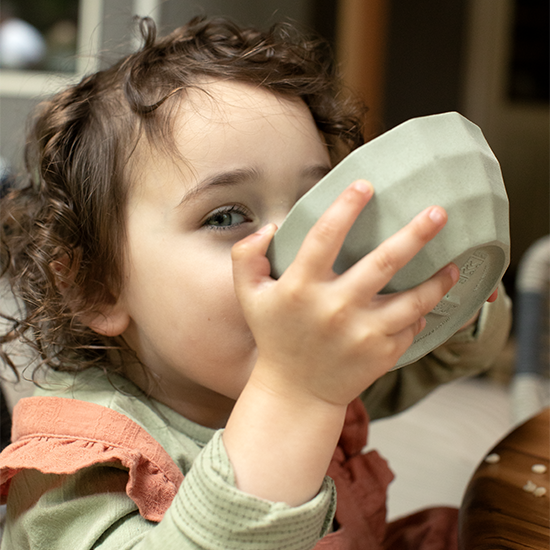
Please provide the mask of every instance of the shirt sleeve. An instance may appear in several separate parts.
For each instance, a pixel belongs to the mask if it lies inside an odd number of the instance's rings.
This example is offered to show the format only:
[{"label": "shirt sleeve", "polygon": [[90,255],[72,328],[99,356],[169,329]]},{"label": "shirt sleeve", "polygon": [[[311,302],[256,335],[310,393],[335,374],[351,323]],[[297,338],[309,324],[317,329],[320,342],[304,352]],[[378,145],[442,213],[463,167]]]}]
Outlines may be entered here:
[{"label": "shirt sleeve", "polygon": [[127,471],[114,465],[97,465],[68,476],[44,474],[34,470],[22,471],[13,478],[8,499],[8,514],[1,550],[92,550],[280,550],[310,550],[329,530],[335,510],[335,490],[332,480],[326,477],[318,494],[310,501],[298,507],[263,500],[244,493],[235,487],[233,471],[222,441],[221,432],[217,432],[212,440],[203,450],[186,476],[164,518],[158,523],[145,520],[125,492]]},{"label": "shirt sleeve", "polygon": [[506,344],[511,326],[511,303],[502,284],[496,302],[484,304],[477,322],[466,329],[458,332],[445,343],[414,363],[387,373],[375,382],[362,394],[361,398],[372,420],[397,414],[418,402],[440,385],[462,377],[476,375],[487,370],[494,362]]}]

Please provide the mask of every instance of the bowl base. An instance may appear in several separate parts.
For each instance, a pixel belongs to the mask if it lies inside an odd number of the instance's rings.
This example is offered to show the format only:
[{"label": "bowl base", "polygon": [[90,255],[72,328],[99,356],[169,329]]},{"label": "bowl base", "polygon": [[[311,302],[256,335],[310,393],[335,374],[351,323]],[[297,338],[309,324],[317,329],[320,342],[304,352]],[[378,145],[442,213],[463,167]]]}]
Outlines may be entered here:
[{"label": "bowl base", "polygon": [[471,248],[452,261],[460,268],[460,277],[458,282],[426,317],[426,327],[418,334],[413,343],[399,360],[394,368],[398,368],[414,362],[440,345],[449,338],[474,316],[498,286],[502,272],[506,264],[506,256],[501,247],[494,245]]}]

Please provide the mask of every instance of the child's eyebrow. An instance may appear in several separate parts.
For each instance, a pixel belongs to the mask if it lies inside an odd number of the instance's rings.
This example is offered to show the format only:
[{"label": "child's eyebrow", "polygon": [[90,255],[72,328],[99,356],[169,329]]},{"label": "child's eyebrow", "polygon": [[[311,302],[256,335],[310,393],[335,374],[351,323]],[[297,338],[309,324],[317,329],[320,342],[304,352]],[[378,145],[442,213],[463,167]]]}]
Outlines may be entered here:
[{"label": "child's eyebrow", "polygon": [[186,192],[177,207],[196,198],[198,195],[208,191],[214,187],[219,186],[229,186],[259,178],[261,175],[259,171],[252,167],[247,167],[218,173],[208,177],[198,183]]},{"label": "child's eyebrow", "polygon": [[303,170],[302,175],[305,179],[312,179],[319,180],[325,176],[331,170],[331,166],[322,164],[317,165],[313,165],[307,167]]},{"label": "child's eyebrow", "polygon": [[[194,199],[199,195],[208,191],[217,186],[229,186],[243,183],[254,180],[259,180],[262,176],[262,172],[253,167],[247,167],[218,173],[208,177],[199,182],[185,193],[177,207]],[[330,171],[330,166],[318,164],[304,167],[300,175],[304,179],[320,179]]]}]

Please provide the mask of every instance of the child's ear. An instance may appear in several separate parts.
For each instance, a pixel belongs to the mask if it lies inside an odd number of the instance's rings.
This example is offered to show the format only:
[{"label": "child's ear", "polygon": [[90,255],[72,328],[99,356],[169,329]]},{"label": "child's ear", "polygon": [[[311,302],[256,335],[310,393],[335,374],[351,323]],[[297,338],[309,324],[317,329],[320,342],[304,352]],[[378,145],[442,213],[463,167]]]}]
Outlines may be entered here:
[{"label": "child's ear", "polygon": [[130,321],[130,317],[121,301],[119,300],[114,304],[101,306],[99,311],[85,315],[81,319],[83,323],[95,332],[104,336],[111,337],[115,337],[121,335],[128,327]]},{"label": "child's ear", "polygon": [[[105,336],[112,337],[118,336],[124,332],[129,324],[130,318],[120,299],[113,304],[101,305],[92,312],[86,313],[79,315],[80,321],[97,333]],[[78,258],[71,260],[67,254],[63,254],[49,264],[54,274],[56,286],[60,293],[70,300],[71,287],[77,273],[79,264]]]},{"label": "child's ear", "polygon": [[78,269],[78,260],[73,259],[72,263],[67,253],[65,253],[56,259],[50,262],[49,266],[53,273],[56,286],[59,291],[62,295],[66,295],[71,284],[74,280]]}]

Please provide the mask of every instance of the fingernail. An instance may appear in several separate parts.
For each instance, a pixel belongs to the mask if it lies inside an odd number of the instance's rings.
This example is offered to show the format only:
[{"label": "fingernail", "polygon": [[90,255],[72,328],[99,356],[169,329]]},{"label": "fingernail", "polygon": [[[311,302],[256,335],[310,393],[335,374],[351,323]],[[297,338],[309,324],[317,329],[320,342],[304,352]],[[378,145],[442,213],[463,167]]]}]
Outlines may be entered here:
[{"label": "fingernail", "polygon": [[439,207],[433,207],[429,212],[429,216],[431,220],[437,224],[442,224],[445,220],[445,214],[443,210]]},{"label": "fingernail", "polygon": [[427,321],[425,317],[422,317],[420,320],[420,328],[419,332],[421,332],[426,327]]},{"label": "fingernail", "polygon": [[355,182],[352,185],[353,188],[361,193],[366,194],[372,194],[373,190],[372,185],[364,180],[360,180]]},{"label": "fingernail", "polygon": [[460,276],[460,272],[458,268],[455,264],[451,264],[446,268],[450,275],[454,284],[458,281]]}]

